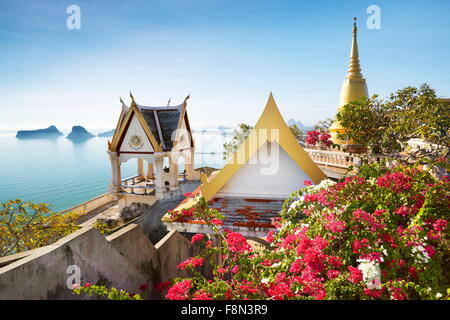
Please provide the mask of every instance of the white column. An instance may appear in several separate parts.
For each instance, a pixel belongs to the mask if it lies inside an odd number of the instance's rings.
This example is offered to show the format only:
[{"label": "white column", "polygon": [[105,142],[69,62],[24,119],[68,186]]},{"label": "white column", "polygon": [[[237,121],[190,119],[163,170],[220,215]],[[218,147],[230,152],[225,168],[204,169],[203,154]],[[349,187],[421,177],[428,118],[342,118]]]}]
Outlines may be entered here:
[{"label": "white column", "polygon": [[139,158],[138,160],[137,158],[138,163],[137,170],[137,174],[141,179],[145,178],[144,164],[144,160]]},{"label": "white column", "polygon": [[163,197],[164,188],[163,173],[163,158],[156,158],[155,161],[154,165],[155,173],[155,193],[157,198],[162,199]]},{"label": "white column", "polygon": [[194,156],[194,152],[193,147],[189,152],[189,156],[185,158],[185,164],[187,180],[197,180],[198,178],[196,175],[194,168],[195,161]]},{"label": "white column", "polygon": [[154,179],[154,167],[152,162],[148,162],[147,177],[147,179]]},{"label": "white column", "polygon": [[169,157],[169,170],[170,180],[169,178],[170,186],[170,190],[175,191],[173,190],[177,190],[179,186],[178,173],[178,163],[176,163],[174,158],[173,157]]},{"label": "white column", "polygon": [[113,197],[114,200],[118,200],[119,194],[121,190],[121,180],[120,163],[119,156],[118,158],[117,152],[108,152],[110,156],[111,167],[112,171],[112,178],[111,182],[110,191],[112,193]]}]

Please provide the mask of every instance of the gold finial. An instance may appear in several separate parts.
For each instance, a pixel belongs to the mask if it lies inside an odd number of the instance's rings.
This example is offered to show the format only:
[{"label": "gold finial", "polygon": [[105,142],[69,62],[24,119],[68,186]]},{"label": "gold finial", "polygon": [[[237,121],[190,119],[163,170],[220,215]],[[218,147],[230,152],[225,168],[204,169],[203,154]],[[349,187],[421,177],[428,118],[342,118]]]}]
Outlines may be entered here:
[{"label": "gold finial", "polygon": [[183,103],[185,107],[187,103],[187,101],[190,97],[190,94],[188,94],[188,96],[184,99]]},{"label": "gold finial", "polygon": [[352,44],[350,56],[350,62],[349,64],[347,78],[350,79],[362,79],[361,69],[359,61],[359,56],[357,38],[357,28],[356,23],[357,19],[355,16],[352,30],[353,34],[352,40]]},{"label": "gold finial", "polygon": [[130,96],[132,100],[131,104],[132,106],[135,105],[136,107],[136,101],[135,103],[134,97],[131,92],[130,90]]}]

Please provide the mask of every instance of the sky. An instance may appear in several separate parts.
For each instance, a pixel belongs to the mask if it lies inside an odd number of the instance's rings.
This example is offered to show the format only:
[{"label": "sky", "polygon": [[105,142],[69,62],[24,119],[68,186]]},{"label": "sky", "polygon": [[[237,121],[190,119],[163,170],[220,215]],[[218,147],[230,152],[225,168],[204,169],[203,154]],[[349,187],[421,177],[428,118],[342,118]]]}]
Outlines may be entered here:
[{"label": "sky", "polygon": [[[240,123],[255,124],[271,90],[286,121],[293,118],[309,125],[335,115],[341,85],[346,75],[349,58],[353,17],[358,17],[358,39],[362,72],[367,81],[370,94],[378,94],[383,97],[401,88],[429,83],[441,97],[450,97],[450,27],[448,23],[450,4],[444,0],[375,1],[325,0],[310,1],[264,0],[131,0],[127,1],[111,0],[0,0],[0,131],[41,128],[52,124],[63,130],[79,124],[88,129],[99,128],[114,129],[120,110],[120,96],[129,104],[129,90],[140,105],[165,105],[170,97],[173,104],[180,104],[189,93],[188,111],[193,127],[208,128],[220,125],[234,126]],[[70,4],[80,7],[80,29],[69,29],[66,22],[71,15],[65,11]],[[380,29],[369,29],[366,24],[371,15],[366,11],[371,4],[380,7]]]}]

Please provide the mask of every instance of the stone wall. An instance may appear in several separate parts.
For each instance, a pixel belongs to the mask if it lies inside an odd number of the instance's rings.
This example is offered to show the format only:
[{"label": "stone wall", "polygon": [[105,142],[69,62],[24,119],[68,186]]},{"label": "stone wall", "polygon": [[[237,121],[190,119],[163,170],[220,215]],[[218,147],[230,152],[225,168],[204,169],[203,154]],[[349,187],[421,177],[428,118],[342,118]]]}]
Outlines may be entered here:
[{"label": "stone wall", "polygon": [[162,224],[161,218],[165,215],[167,211],[176,207],[184,198],[185,193],[194,191],[198,187],[200,183],[199,181],[185,181],[180,184],[180,190],[175,194],[167,198],[156,201],[140,219],[136,223],[140,225],[148,238],[154,243],[155,243],[162,239],[168,232],[167,228]]},{"label": "stone wall", "polygon": [[139,292],[139,286],[145,283],[149,285],[149,297],[155,299],[160,298],[160,294],[152,289],[155,283],[187,275],[177,269],[177,264],[196,253],[196,248],[185,238],[176,232],[171,232],[154,246],[148,239],[138,225],[132,224],[105,238],[93,227],[85,227],[51,245],[36,250],[28,255],[22,254],[23,258],[10,256],[2,262],[4,266],[0,268],[0,299],[79,299],[83,297],[72,294],[67,285],[68,278],[72,274],[67,272],[67,268],[72,265],[79,266],[81,273],[81,283],[103,284],[132,292]]}]

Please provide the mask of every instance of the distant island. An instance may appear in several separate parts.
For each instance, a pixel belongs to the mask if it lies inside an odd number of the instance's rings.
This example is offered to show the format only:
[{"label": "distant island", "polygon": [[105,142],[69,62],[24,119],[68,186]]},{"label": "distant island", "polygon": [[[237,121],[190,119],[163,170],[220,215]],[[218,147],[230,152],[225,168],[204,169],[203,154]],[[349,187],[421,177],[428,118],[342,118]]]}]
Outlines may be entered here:
[{"label": "distant island", "polygon": [[221,125],[218,127],[216,128],[221,131],[233,129],[229,127],[226,127]]},{"label": "distant island", "polygon": [[45,138],[55,138],[63,135],[63,133],[58,130],[55,125],[52,125],[47,128],[43,129],[29,130],[19,130],[16,135],[16,138],[21,139]]},{"label": "distant island", "polygon": [[67,136],[67,139],[74,140],[85,140],[96,136],[87,131],[84,127],[80,126],[73,126],[72,129],[71,133]]},{"label": "distant island", "polygon": [[295,124],[304,132],[311,131],[309,130],[314,130],[314,127],[312,126],[308,126],[304,125],[301,121],[296,121],[295,119],[291,119],[287,122],[289,126],[291,126]]},{"label": "distant island", "polygon": [[114,135],[115,131],[115,129],[112,129],[112,130],[101,133],[96,136],[100,137],[112,137]]}]

